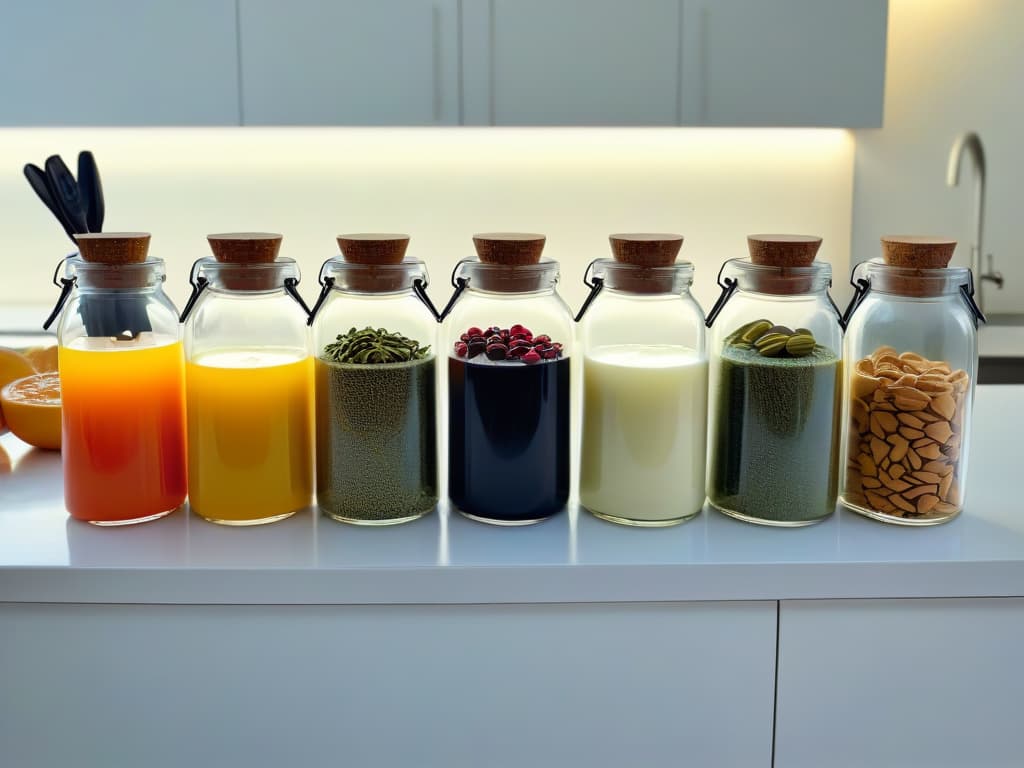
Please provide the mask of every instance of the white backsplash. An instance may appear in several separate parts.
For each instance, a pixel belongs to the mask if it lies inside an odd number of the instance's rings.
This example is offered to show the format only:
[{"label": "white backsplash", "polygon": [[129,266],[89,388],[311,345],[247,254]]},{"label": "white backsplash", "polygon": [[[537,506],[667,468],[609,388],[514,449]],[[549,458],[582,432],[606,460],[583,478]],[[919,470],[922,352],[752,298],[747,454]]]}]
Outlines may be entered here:
[{"label": "white backsplash", "polygon": [[668,231],[686,235],[681,257],[696,264],[695,294],[706,310],[716,298],[715,276],[722,259],[746,255],[745,235],[757,232],[815,233],[825,238],[820,257],[833,263],[837,302],[848,298],[854,144],[851,133],[842,130],[768,129],[277,128],[159,129],[0,129],[0,214],[3,224],[3,278],[0,282],[0,307],[51,304],[58,290],[50,283],[54,264],[73,247],[22,176],[22,166],[59,152],[73,169],[79,149],[94,151],[105,187],[107,214],[104,230],[152,231],[151,253],[168,261],[168,292],[180,307],[188,294],[187,273],[193,260],[208,255],[206,233],[257,230],[283,232],[282,254],[297,259],[304,274],[302,292],[312,302],[320,262],[336,254],[335,234],[360,231],[405,232],[412,236],[409,254],[425,260],[432,275],[432,297],[441,305],[449,295],[448,276],[456,261],[473,254],[471,234],[482,231],[538,231],[549,236],[545,255],[562,261],[562,293],[575,310],[586,294],[580,278],[591,259],[609,256],[609,232]]}]

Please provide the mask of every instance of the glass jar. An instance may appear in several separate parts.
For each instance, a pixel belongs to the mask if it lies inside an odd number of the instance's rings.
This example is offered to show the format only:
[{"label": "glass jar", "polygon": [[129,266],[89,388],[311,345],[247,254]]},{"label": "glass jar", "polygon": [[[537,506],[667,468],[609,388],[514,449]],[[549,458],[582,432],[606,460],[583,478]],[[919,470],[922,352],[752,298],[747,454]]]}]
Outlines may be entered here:
[{"label": "glass jar", "polygon": [[63,299],[69,299],[61,315],[58,331],[58,351],[62,408],[62,448],[65,506],[72,517],[99,525],[110,526],[144,522],[162,517],[183,506],[186,495],[186,455],[184,365],[177,311],[162,289],[165,278],[164,261],[147,257],[149,234],[137,233],[107,233],[78,236],[81,254],[67,259]]},{"label": "glass jar", "polygon": [[[428,277],[422,261],[403,258],[407,236],[364,235],[338,238],[345,257],[326,260],[319,275],[323,290],[312,317],[315,364],[316,420],[316,482],[318,506],[325,514],[338,521],[370,525],[384,525],[411,521],[433,511],[438,501],[436,385],[437,376],[436,353],[437,317],[424,295]],[[385,250],[397,256],[397,263],[366,263]]]},{"label": "glass jar", "polygon": [[455,508],[471,519],[502,525],[520,525],[538,522],[564,509],[570,490],[570,358],[573,342],[573,322],[568,308],[555,289],[560,271],[556,261],[540,259],[544,236],[498,234],[473,237],[481,260],[464,260],[455,269],[456,292],[441,335],[448,353],[449,461],[449,494]]},{"label": "glass jar", "polygon": [[846,369],[843,418],[845,428],[841,501],[852,510],[878,520],[905,525],[932,525],[950,520],[963,510],[971,416],[977,369],[977,321],[982,317],[973,300],[973,276],[968,268],[924,268],[890,265],[878,259],[860,263],[852,274],[857,293],[849,309],[844,353]]},{"label": "glass jar", "polygon": [[[313,453],[312,422],[313,367],[308,348],[307,312],[294,291],[300,276],[294,260],[282,258],[260,263],[225,263],[207,257],[196,262],[192,272],[192,285],[197,286],[186,310],[184,334],[187,365],[189,485],[190,506],[195,513],[212,522],[233,525],[249,525],[274,522],[312,505]],[[219,241],[210,240],[216,251]]]},{"label": "glass jar", "polygon": [[[580,478],[580,503],[596,516],[617,523],[642,526],[668,526],[692,518],[702,510],[705,494],[708,364],[706,355],[704,313],[689,291],[695,268],[688,262],[673,262],[683,238],[673,240],[612,236],[618,258],[636,258],[664,242],[674,243],[666,265],[651,266],[610,259],[595,260],[589,269],[593,300],[581,314],[579,325],[583,357],[583,427]],[[621,254],[623,242],[631,245],[630,254]]]},{"label": "glass jar", "polygon": [[[767,245],[771,263],[756,263],[742,258],[725,262],[719,280],[724,292],[709,317],[711,366],[708,501],[721,512],[745,521],[776,526],[801,526],[819,521],[834,513],[837,492],[838,416],[840,397],[841,328],[839,315],[827,292],[831,282],[831,265],[813,260],[820,238],[751,238],[751,251]],[[787,266],[784,257],[794,243],[801,243],[810,254],[805,266]]]}]

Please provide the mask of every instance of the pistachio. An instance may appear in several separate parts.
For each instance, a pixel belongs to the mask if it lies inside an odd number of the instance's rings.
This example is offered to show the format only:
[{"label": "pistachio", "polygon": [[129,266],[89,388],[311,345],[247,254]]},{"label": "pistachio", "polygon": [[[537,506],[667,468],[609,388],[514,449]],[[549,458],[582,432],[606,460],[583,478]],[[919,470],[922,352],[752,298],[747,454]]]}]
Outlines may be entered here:
[{"label": "pistachio", "polygon": [[738,336],[738,341],[752,343],[765,333],[772,327],[772,323],[768,320],[762,319],[751,322],[744,326],[737,332]]},{"label": "pistachio", "polygon": [[786,352],[793,357],[801,357],[810,354],[814,349],[816,343],[814,335],[798,333],[790,337],[786,343]]},{"label": "pistachio", "polygon": [[759,353],[763,356],[773,357],[778,355],[785,350],[789,337],[780,333],[768,333],[758,338],[754,344]]}]

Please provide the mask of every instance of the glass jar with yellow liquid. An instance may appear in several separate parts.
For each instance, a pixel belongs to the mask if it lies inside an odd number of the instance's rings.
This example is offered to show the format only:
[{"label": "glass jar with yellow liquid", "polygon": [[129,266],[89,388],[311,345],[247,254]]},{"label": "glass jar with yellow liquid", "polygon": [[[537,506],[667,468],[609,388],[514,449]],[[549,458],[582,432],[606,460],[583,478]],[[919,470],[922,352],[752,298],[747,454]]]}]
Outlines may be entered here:
[{"label": "glass jar with yellow liquid", "polygon": [[294,260],[277,257],[281,236],[261,233],[209,235],[215,257],[198,260],[192,270],[193,295],[183,315],[187,381],[188,489],[192,511],[211,522],[229,525],[252,525],[278,521],[312,505],[313,491],[313,444],[312,421],[313,366],[308,347],[307,310],[296,290],[300,274]]}]

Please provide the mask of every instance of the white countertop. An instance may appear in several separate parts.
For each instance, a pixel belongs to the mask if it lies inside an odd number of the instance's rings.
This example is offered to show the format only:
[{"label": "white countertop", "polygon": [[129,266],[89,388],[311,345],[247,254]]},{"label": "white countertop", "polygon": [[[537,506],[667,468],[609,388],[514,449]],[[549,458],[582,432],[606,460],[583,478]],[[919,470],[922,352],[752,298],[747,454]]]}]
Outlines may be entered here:
[{"label": "white countertop", "polygon": [[980,326],[978,338],[979,357],[999,357],[1024,358],[1024,325],[1006,325],[988,324]]},{"label": "white countertop", "polygon": [[780,529],[744,524],[709,510],[682,526],[666,529],[634,529],[603,522],[576,508],[544,523],[524,528],[499,528],[440,512],[408,525],[371,529],[342,525],[307,512],[273,525],[241,529],[220,527],[181,512],[154,523],[107,530],[69,519],[63,509],[59,454],[29,449],[9,434],[0,439],[14,468],[0,477],[0,602],[309,604],[577,602],[909,597],[1024,596],[1024,512],[1017,477],[1024,386],[990,386],[978,388],[967,507],[956,521],[926,529],[885,525],[842,510],[824,523],[802,529]]}]

